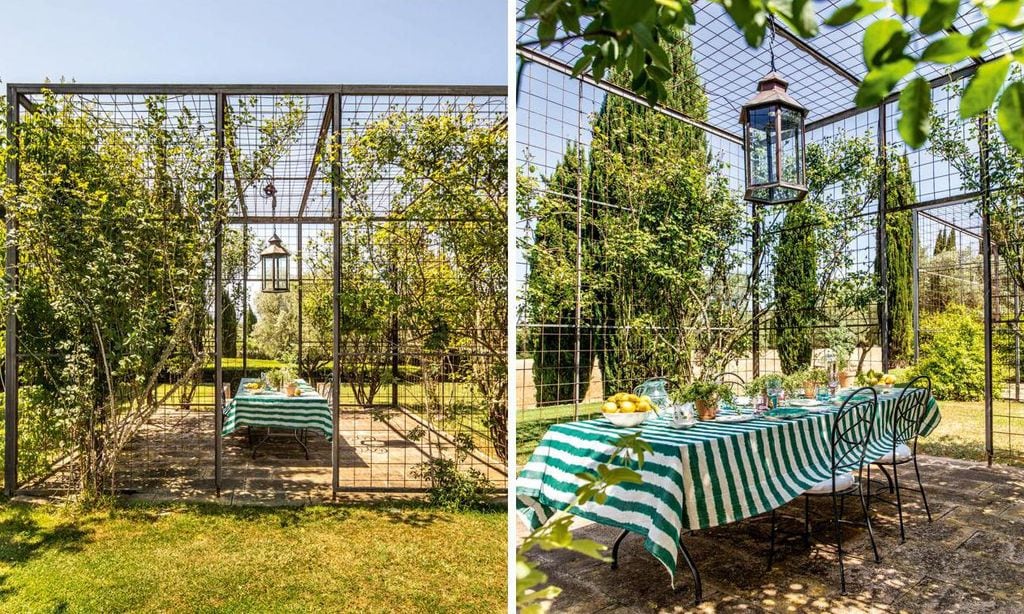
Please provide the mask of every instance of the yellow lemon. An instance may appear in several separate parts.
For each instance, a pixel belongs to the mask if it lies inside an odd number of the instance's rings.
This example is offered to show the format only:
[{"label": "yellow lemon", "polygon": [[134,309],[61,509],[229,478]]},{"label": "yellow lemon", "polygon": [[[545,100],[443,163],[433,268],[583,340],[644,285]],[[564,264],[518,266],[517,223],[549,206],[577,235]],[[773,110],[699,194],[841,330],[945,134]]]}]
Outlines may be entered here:
[{"label": "yellow lemon", "polygon": [[618,406],[615,402],[609,401],[603,404],[602,409],[605,413],[618,413]]},{"label": "yellow lemon", "polygon": [[621,412],[628,413],[634,412],[636,409],[636,405],[631,401],[627,400],[620,403],[619,406]]},{"label": "yellow lemon", "polygon": [[641,399],[637,405],[639,412],[646,412],[651,411],[651,403],[647,400]]}]

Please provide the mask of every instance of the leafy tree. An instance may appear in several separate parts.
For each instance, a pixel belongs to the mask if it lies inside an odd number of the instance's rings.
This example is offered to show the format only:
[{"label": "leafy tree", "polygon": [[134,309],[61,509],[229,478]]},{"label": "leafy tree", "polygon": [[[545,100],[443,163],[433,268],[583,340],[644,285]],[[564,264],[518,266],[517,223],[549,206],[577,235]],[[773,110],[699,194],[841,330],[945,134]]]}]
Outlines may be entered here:
[{"label": "leafy tree", "polygon": [[474,110],[450,110],[440,113],[394,112],[374,119],[330,156],[344,156],[340,175],[331,177],[344,196],[350,215],[370,219],[375,213],[374,185],[386,176],[392,181],[388,214],[397,222],[380,229],[387,237],[378,243],[376,272],[385,279],[399,275],[397,290],[403,301],[402,324],[422,347],[443,357],[436,369],[421,369],[427,401],[436,391],[436,382],[455,355],[465,367],[467,379],[481,395],[490,444],[499,460],[507,459],[507,201],[508,197],[507,130],[504,123],[493,124]]},{"label": "leafy tree", "polygon": [[254,357],[279,360],[283,361],[294,356],[298,343],[298,309],[296,292],[278,293],[270,293],[258,292],[255,299],[257,322],[248,338],[250,354]]},{"label": "leafy tree", "polygon": [[[213,239],[226,220],[227,203],[214,197],[215,149],[213,129],[203,125],[190,107],[178,107],[173,114],[165,97],[145,98],[145,112],[126,120],[84,100],[45,94],[34,112],[25,116],[16,128],[18,146],[4,153],[17,156],[21,176],[17,190],[4,186],[7,215],[16,218],[22,267],[17,294],[5,287],[4,300],[18,310],[19,340],[25,357],[19,370],[27,402],[19,403],[28,424],[43,423],[54,427],[47,441],[26,437],[35,445],[46,445],[45,451],[26,450],[49,463],[63,456],[72,460],[81,488],[88,496],[112,487],[118,456],[153,410],[177,390],[174,386],[158,390],[159,377],[172,372],[177,382],[190,382],[207,357],[202,338],[209,325],[214,293],[210,290]],[[244,160],[262,151],[259,147],[238,158]]]},{"label": "leafy tree", "polygon": [[[593,122],[583,260],[595,273],[586,279],[583,290],[588,310],[583,320],[594,330],[605,386],[621,389],[632,388],[648,377],[681,374],[688,379],[702,363],[736,343],[713,335],[698,337],[692,332],[732,306],[731,272],[739,251],[730,249],[739,243],[746,218],[741,206],[733,200],[714,161],[709,159],[702,131],[620,97],[608,96]],[[706,98],[699,84],[689,41],[683,37],[668,50],[673,77],[666,84],[669,103],[701,117],[706,110]],[[613,79],[624,84],[631,79],[631,75],[617,72]],[[707,325],[704,332],[726,327]]]},{"label": "leafy tree", "polygon": [[914,249],[911,212],[904,209],[917,202],[908,159],[904,156],[890,156],[887,174],[887,209],[893,211],[886,214],[886,293],[888,320],[889,362],[895,366],[905,366],[913,356],[913,253]]}]

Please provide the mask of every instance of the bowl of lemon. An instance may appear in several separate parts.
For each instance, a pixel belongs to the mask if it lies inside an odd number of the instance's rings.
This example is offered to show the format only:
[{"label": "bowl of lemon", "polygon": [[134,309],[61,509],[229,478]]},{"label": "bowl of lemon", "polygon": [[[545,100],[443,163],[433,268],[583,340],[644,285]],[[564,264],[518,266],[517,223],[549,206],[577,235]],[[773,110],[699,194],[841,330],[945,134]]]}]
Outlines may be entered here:
[{"label": "bowl of lemon", "polygon": [[626,393],[616,393],[607,399],[602,407],[603,416],[616,427],[634,427],[640,425],[653,413],[654,407],[649,397]]}]

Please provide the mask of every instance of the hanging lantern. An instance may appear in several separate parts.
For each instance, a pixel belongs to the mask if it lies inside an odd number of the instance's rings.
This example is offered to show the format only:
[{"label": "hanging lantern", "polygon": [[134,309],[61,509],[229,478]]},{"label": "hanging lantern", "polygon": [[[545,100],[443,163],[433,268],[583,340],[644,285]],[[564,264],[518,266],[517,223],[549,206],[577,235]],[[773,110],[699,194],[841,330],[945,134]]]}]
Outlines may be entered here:
[{"label": "hanging lantern", "polygon": [[[289,291],[290,275],[290,253],[282,244],[275,227],[272,236],[268,241],[268,245],[260,254],[262,286],[262,291],[266,293],[284,293]],[[276,188],[273,183],[269,183],[263,189],[264,195],[272,199],[272,213],[276,216]]]},{"label": "hanging lantern", "polygon": [[290,252],[282,245],[282,241],[275,232],[268,242],[267,248],[262,251],[260,255],[262,279],[262,291],[268,293],[284,293],[289,291],[290,273]]},{"label": "hanging lantern", "polygon": [[743,127],[745,152],[746,180],[745,200],[770,205],[798,202],[806,196],[807,190],[805,180],[805,118],[808,111],[787,93],[788,82],[778,73],[773,71],[759,81],[757,94],[741,107],[740,122]]},{"label": "hanging lantern", "polygon": [[745,199],[754,203],[772,205],[799,202],[807,195],[805,173],[805,120],[808,110],[787,93],[788,82],[776,71],[774,46],[777,27],[774,18],[770,17],[768,45],[770,56],[770,72],[758,82],[757,94],[741,107],[740,120],[743,130],[745,166]]}]

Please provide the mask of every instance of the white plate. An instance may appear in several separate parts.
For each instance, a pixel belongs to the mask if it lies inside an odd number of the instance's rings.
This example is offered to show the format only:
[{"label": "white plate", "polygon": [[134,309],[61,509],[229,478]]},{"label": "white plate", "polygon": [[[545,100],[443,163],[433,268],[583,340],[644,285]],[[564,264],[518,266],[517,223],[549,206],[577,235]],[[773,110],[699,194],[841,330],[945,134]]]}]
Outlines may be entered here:
[{"label": "white plate", "polygon": [[670,421],[669,424],[670,427],[676,429],[683,430],[692,428],[698,424],[698,420],[694,419],[694,420],[688,422],[684,422]]},{"label": "white plate", "polygon": [[724,423],[739,423],[753,420],[757,417],[753,414],[720,414],[713,421]]},{"label": "white plate", "polygon": [[814,399],[793,399],[785,402],[782,404],[797,407],[813,407],[820,406],[822,403]]}]

